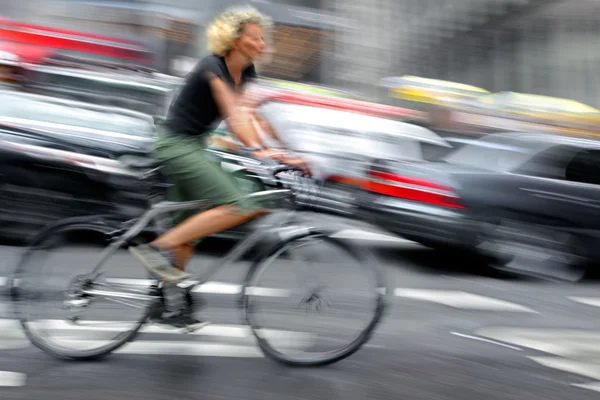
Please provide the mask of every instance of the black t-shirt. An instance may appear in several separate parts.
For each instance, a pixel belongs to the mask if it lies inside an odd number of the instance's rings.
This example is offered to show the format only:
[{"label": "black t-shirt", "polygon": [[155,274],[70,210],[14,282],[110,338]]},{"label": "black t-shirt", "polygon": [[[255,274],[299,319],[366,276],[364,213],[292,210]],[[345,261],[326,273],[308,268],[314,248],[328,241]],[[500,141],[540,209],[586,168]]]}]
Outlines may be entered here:
[{"label": "black t-shirt", "polygon": [[[228,70],[224,58],[213,55],[209,55],[201,60],[187,76],[185,82],[178,95],[171,105],[165,123],[168,128],[175,133],[194,136],[201,135],[219,123],[222,119],[220,111],[212,92],[209,80],[209,75],[214,74],[229,85],[231,89],[235,89],[235,82]],[[240,84],[242,86],[250,80],[256,77],[256,67],[252,64],[243,71]]]}]

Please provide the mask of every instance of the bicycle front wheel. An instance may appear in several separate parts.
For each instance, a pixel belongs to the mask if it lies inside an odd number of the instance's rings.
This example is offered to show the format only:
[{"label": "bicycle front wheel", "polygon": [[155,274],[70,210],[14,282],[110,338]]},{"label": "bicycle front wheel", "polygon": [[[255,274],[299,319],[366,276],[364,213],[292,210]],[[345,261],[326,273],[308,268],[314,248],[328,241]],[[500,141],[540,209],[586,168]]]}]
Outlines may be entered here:
[{"label": "bicycle front wheel", "polygon": [[387,291],[384,274],[370,250],[353,243],[333,237],[324,232],[312,232],[303,236],[280,242],[265,252],[251,268],[246,278],[242,301],[247,322],[264,354],[277,362],[297,366],[314,366],[330,364],[345,359],[361,348],[371,337],[381,319],[387,304]]},{"label": "bicycle front wheel", "polygon": [[[133,339],[146,321],[158,299],[154,281],[148,280],[144,268],[137,264],[125,249],[105,247],[110,243],[110,232],[119,229],[118,225],[95,219],[73,218],[49,226],[32,240],[19,261],[11,283],[11,295],[24,332],[33,345],[58,358],[80,360],[98,359],[109,354]],[[100,276],[92,276],[91,272],[96,264],[101,262]]]}]

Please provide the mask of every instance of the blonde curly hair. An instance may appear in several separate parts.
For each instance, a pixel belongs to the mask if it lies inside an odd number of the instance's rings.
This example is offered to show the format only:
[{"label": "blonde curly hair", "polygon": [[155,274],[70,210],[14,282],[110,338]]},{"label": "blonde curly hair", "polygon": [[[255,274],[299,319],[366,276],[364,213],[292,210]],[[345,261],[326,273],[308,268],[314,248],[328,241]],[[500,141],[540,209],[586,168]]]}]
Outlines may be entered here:
[{"label": "blonde curly hair", "polygon": [[241,36],[244,26],[249,23],[261,26],[266,42],[270,37],[270,33],[272,25],[271,19],[266,16],[251,6],[244,6],[242,7],[233,7],[228,9],[221,14],[208,26],[206,34],[207,35],[208,49],[212,54],[219,56],[224,56],[231,50],[233,42]]}]

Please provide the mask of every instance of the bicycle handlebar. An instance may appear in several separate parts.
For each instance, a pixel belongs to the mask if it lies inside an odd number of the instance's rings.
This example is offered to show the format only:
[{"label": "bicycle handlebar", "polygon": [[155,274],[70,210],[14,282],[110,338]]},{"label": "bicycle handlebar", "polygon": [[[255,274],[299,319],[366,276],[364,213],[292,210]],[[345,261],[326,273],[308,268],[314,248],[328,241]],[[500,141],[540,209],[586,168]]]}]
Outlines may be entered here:
[{"label": "bicycle handlebar", "polygon": [[286,164],[272,158],[265,158],[257,159],[254,154],[254,151],[244,149],[240,149],[237,153],[243,156],[254,159],[260,162],[263,166],[268,174],[274,177],[278,174],[283,172],[294,171],[304,171],[299,166],[289,165],[291,164]]},{"label": "bicycle handlebar", "polygon": [[282,172],[293,171],[298,171],[302,170],[299,167],[291,165],[285,164],[278,164],[280,165],[272,166],[268,167],[270,173],[274,176]]},{"label": "bicycle handlebar", "polygon": [[[235,154],[246,160],[238,160],[250,172],[254,174],[267,186],[283,187],[291,189],[293,196],[293,203],[296,204],[297,197],[303,206],[308,206],[317,201],[322,183],[320,179],[316,177],[299,165],[286,164],[271,158],[257,158],[255,151],[248,149],[238,148]],[[277,176],[285,172],[290,172],[289,176]]]}]

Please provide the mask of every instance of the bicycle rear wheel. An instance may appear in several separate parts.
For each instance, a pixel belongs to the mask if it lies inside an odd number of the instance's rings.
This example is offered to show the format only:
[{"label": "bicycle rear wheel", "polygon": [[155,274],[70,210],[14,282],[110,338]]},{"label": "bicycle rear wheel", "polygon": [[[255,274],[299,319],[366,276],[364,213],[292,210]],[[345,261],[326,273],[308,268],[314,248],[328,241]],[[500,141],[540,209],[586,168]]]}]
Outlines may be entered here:
[{"label": "bicycle rear wheel", "polygon": [[[105,248],[111,238],[109,233],[119,229],[119,225],[98,219],[72,218],[49,226],[34,237],[20,259],[11,281],[11,296],[19,319],[26,335],[33,345],[60,359],[86,360],[99,359],[109,354],[135,338],[140,329],[147,320],[159,298],[154,281],[148,279],[144,269],[129,256],[126,249],[111,248],[100,270],[102,275],[94,280],[90,274],[103,253],[98,248]],[[126,315],[132,310],[136,310],[133,316]]]},{"label": "bicycle rear wheel", "polygon": [[[245,281],[242,302],[247,322],[265,355],[280,363],[297,366],[314,366],[331,364],[346,358],[361,348],[371,337],[382,317],[387,305],[387,291],[384,273],[370,250],[321,232],[313,231],[302,236],[279,242],[264,253],[250,269]],[[307,254],[309,263],[305,266],[297,266],[297,261]],[[325,274],[324,280],[316,279],[314,272]],[[338,333],[344,337],[340,338],[333,337]],[[358,276],[351,276],[352,272],[358,272]],[[291,306],[290,311],[285,311],[287,305]],[[336,285],[342,287],[338,290],[333,289]],[[354,323],[354,318],[362,320]],[[317,262],[322,257],[324,262]]]}]

